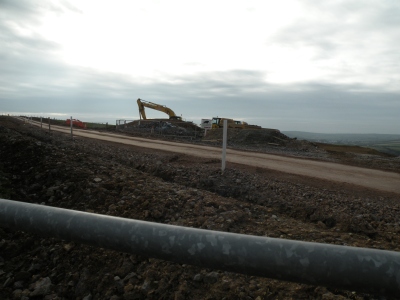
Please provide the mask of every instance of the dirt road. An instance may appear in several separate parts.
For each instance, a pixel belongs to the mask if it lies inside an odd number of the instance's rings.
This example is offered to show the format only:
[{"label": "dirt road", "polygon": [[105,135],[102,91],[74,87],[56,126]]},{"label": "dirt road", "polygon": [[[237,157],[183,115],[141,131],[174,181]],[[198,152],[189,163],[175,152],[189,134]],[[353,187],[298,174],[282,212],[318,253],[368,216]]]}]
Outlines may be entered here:
[{"label": "dirt road", "polygon": [[[359,186],[388,192],[392,192],[400,194],[400,174],[333,163],[288,157],[268,154],[240,151],[229,149],[227,151],[227,162],[275,170],[291,174],[310,177],[343,183],[353,184]],[[213,147],[164,141],[147,139],[135,137],[131,137],[115,134],[93,131],[74,129],[73,134],[77,136],[141,147],[184,154],[199,157],[214,159],[221,159],[222,154],[221,149]],[[70,129],[60,126],[51,126],[51,130],[67,133],[70,133]],[[40,125],[40,123],[32,122],[33,125]]]}]

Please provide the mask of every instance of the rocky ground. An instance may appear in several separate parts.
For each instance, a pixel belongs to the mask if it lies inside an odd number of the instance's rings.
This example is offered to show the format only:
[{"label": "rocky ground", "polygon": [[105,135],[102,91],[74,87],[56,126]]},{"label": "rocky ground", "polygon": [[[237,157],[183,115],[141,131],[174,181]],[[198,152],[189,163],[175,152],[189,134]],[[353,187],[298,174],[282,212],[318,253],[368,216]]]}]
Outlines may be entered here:
[{"label": "rocky ground", "polygon": [[[0,117],[0,198],[10,199],[71,209],[162,223],[238,233],[326,243],[400,251],[400,208],[399,195],[364,189],[353,186],[304,178],[262,169],[229,164],[222,175],[219,161],[203,159],[79,138],[72,141],[69,136],[37,128],[8,117]],[[68,241],[45,238],[0,227],[0,299],[254,299],[392,299],[384,296],[286,282],[179,264],[87,246]],[[400,162],[398,158],[372,153],[335,153],[327,151],[317,145],[276,136],[278,139],[251,142],[251,137],[243,140],[230,138],[230,146],[244,149],[341,162],[399,172]],[[218,137],[209,136],[198,142],[218,144]]]}]

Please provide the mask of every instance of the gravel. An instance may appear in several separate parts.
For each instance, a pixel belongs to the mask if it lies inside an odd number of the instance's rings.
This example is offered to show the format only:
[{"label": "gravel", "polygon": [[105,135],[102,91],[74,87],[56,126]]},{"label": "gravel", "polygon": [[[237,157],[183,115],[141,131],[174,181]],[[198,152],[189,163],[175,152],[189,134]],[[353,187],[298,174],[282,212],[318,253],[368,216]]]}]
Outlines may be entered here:
[{"label": "gravel", "polygon": [[[399,195],[290,175],[264,169],[231,165],[221,174],[219,161],[198,158],[80,138],[72,140],[69,136],[32,127],[11,118],[0,117],[0,197],[8,199],[154,222],[230,232],[298,240],[399,251],[400,211]],[[0,227],[0,298],[5,299],[262,299],[391,299],[375,295],[248,276],[175,263],[87,246],[68,241],[40,237]],[[231,147],[337,161],[311,143],[290,141],[284,144],[267,142],[252,144],[248,139],[243,142],[233,140]],[[397,168],[399,159],[384,158],[378,168]],[[364,156],[362,160],[356,155],[351,163],[369,165],[376,157]]]}]

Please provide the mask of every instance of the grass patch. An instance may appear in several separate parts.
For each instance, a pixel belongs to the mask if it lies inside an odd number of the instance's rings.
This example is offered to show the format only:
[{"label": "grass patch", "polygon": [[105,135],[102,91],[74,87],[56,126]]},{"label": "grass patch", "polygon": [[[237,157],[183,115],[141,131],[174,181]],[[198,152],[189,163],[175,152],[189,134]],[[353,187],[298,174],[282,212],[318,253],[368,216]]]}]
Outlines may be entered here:
[{"label": "grass patch", "polygon": [[376,155],[384,157],[389,157],[394,156],[391,154],[382,152],[376,149],[365,147],[349,145],[338,145],[334,144],[316,143],[318,147],[328,152],[334,153],[337,154],[343,154],[350,153],[361,154]]},{"label": "grass patch", "polygon": [[93,123],[85,122],[85,123],[87,127],[87,129],[106,129],[115,128],[115,125],[111,125],[106,123]]},{"label": "grass patch", "polygon": [[400,141],[392,141],[394,142],[389,142],[371,145],[371,147],[379,151],[392,154],[392,155],[399,156],[400,154]]},{"label": "grass patch", "polygon": [[[81,121],[85,123],[87,127],[87,129],[115,129],[115,125],[111,125],[107,123],[99,123],[89,122],[85,122],[81,120]],[[51,125],[66,126],[70,127],[69,126],[71,125],[67,125],[66,122],[67,118],[65,119],[60,119],[50,118],[50,121]],[[43,125],[47,125],[49,121],[49,118],[42,118],[42,121]],[[41,121],[41,118],[39,117],[32,117],[32,120],[39,122]]]}]

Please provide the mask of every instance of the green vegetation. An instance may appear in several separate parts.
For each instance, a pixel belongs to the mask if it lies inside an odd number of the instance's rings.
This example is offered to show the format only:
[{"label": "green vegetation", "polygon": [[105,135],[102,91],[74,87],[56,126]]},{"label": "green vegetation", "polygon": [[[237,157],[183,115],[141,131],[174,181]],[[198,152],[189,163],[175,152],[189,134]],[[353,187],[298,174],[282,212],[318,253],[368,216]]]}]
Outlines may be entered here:
[{"label": "green vegetation", "polygon": [[358,146],[350,145],[340,145],[321,143],[315,143],[317,144],[319,148],[324,149],[324,150],[333,154],[350,153],[365,154],[381,156],[385,157],[392,156],[392,154],[382,151],[378,149],[367,147]]},{"label": "green vegetation", "polygon": [[[295,131],[283,131],[284,134],[291,138],[296,138],[300,140],[306,140],[310,141],[324,144],[339,145],[345,145],[365,147],[374,149],[377,151],[385,153],[396,156],[400,155],[400,134],[333,134],[315,133]],[[356,148],[352,149],[354,153],[359,153],[361,152],[354,152]]]},{"label": "green vegetation", "polygon": [[[86,124],[88,130],[89,129],[115,129],[115,125],[110,125],[107,123],[102,123],[86,122],[82,121]],[[51,125],[66,126],[66,120],[68,119],[60,119],[50,118],[50,121]],[[49,120],[49,118],[44,118],[43,116],[42,121],[44,125],[48,124]],[[32,117],[32,120],[39,122],[41,121],[41,118],[39,117]]]},{"label": "green vegetation", "polygon": [[106,129],[115,128],[115,125],[110,125],[107,123],[93,123],[85,122],[85,123],[87,127],[87,129]]},{"label": "green vegetation", "polygon": [[370,147],[375,149],[378,151],[388,153],[395,155],[400,155],[400,140],[396,140],[398,141],[393,141],[385,143],[375,144],[370,146]]},{"label": "green vegetation", "polygon": [[[65,125],[65,120],[61,120],[52,118],[50,118],[50,124],[53,125],[58,125],[60,126]],[[49,122],[49,118],[47,118],[43,117],[42,119],[39,117],[31,117],[32,120],[37,122],[41,122],[41,120],[43,124],[48,124]],[[29,119],[31,118],[29,117],[21,116]]]}]

